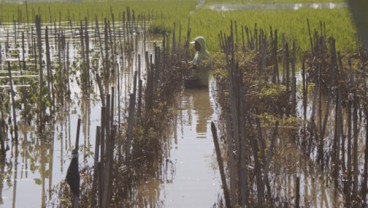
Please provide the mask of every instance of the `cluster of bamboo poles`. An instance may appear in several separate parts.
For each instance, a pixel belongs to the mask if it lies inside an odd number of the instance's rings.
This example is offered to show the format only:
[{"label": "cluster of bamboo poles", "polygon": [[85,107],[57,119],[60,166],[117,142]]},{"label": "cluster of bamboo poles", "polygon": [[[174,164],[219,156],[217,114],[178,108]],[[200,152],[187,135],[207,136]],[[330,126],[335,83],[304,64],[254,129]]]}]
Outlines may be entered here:
[{"label": "cluster of bamboo poles", "polygon": [[[115,15],[111,12],[111,20],[104,19],[102,33],[96,16],[95,25],[89,25],[86,17],[78,24],[71,18],[66,22],[56,21],[52,23],[42,23],[40,15],[35,15],[35,23],[23,23],[15,21],[9,24],[1,23],[0,27],[4,32],[0,32],[0,47],[4,49],[4,56],[0,55],[1,70],[5,70],[9,79],[2,79],[3,87],[12,87],[11,92],[17,89],[21,102],[24,106],[22,115],[28,115],[26,120],[29,125],[34,117],[30,115],[33,111],[37,111],[37,123],[41,130],[46,121],[50,121],[50,115],[53,115],[57,108],[64,105],[70,96],[71,91],[70,87],[71,73],[79,72],[77,80],[81,86],[83,93],[88,96],[92,93],[91,87],[94,81],[99,83],[101,96],[103,93],[102,80],[107,89],[110,77],[116,77],[115,70],[118,66],[117,54],[122,54],[133,49],[135,43],[132,34],[143,33],[146,39],[146,30],[151,17],[141,15],[137,18],[134,11],[127,8],[120,17],[119,22],[114,19]],[[3,93],[1,104],[5,111],[9,106],[7,93]],[[16,118],[15,111],[13,111],[13,126],[16,127]],[[29,102],[31,96],[37,96],[36,101]],[[33,82],[34,78],[38,79],[38,83]],[[11,79],[12,74],[18,79]],[[32,86],[32,90],[26,89]],[[97,51],[92,54],[92,50]],[[12,103],[14,109],[14,99]]]},{"label": "cluster of bamboo poles", "polygon": [[[154,17],[141,15],[137,17],[134,11],[128,8],[116,21],[113,12],[109,18],[105,18],[102,24],[95,18],[94,24],[88,17],[76,22],[71,18],[66,22],[43,23],[40,16],[36,15],[35,23],[20,24],[16,23],[6,25],[2,22],[0,28],[5,28],[7,32],[5,38],[1,37],[0,46],[6,48],[5,56],[0,59],[7,61],[8,78],[3,83],[10,86],[10,96],[4,96],[0,103],[2,110],[2,124],[13,114],[11,129],[17,139],[17,124],[27,119],[18,117],[22,110],[28,110],[30,114],[37,112],[36,116],[30,117],[28,123],[33,124],[35,117],[41,132],[46,124],[54,122],[54,114],[60,110],[67,110],[76,86],[72,80],[76,80],[77,87],[81,89],[77,99],[81,98],[83,107],[85,102],[93,98],[93,93],[98,93],[101,101],[101,123],[96,129],[95,154],[92,175],[93,179],[91,184],[82,183],[80,203],[83,206],[97,205],[101,207],[108,207],[112,204],[125,204],[134,203],[138,187],[145,179],[141,175],[159,171],[164,143],[160,135],[165,132],[165,127],[170,118],[168,105],[173,102],[175,93],[181,86],[183,70],[175,65],[188,54],[189,32],[184,44],[181,39],[177,40],[177,34],[181,38],[181,25],[178,32],[174,32],[172,38],[165,34],[162,41],[153,45],[153,51],[148,50],[148,27]],[[2,126],[1,146],[5,153],[5,143],[9,142],[6,138],[9,133],[7,128]],[[21,77],[20,81],[13,78],[15,73]],[[16,107],[17,102],[24,106],[21,110]],[[89,119],[82,108],[83,119]],[[33,90],[24,89],[20,84],[24,84]],[[36,101],[29,101],[31,96],[36,96]],[[138,41],[142,41],[143,47],[138,47]],[[6,113],[8,108],[13,110],[12,114]],[[24,75],[32,75],[32,80]],[[138,134],[141,129],[145,134]],[[22,44],[17,45],[19,38]],[[34,77],[39,81],[33,82]]]},{"label": "cluster of bamboo poles", "polygon": [[[144,63],[140,55],[137,56],[137,69],[134,73],[132,91],[129,95],[129,105],[127,109],[127,118],[125,126],[113,119],[117,117],[114,112],[116,100],[115,95],[115,89],[111,87],[111,93],[106,96],[104,105],[101,110],[101,125],[97,127],[96,131],[95,152],[95,158],[92,185],[92,192],[81,199],[83,204],[95,205],[97,204],[101,207],[108,207],[112,205],[131,206],[131,205],[145,202],[137,200],[137,194],[140,184],[144,182],[146,178],[160,170],[160,162],[163,156],[163,143],[162,138],[155,138],[150,135],[154,133],[157,137],[165,131],[165,123],[169,121],[169,117],[165,117],[169,103],[173,101],[174,94],[180,89],[183,72],[180,68],[174,66],[175,60],[170,57],[178,58],[178,54],[184,54],[180,51],[169,51],[170,42],[168,36],[163,36],[162,49],[155,44],[153,54],[149,54],[149,50],[145,52],[145,59]],[[81,191],[87,194],[90,186],[82,186]],[[144,75],[142,72],[142,66],[146,67]],[[142,134],[137,134],[138,129],[144,132]],[[159,128],[152,132],[152,127]],[[144,84],[143,79],[147,81]],[[160,124],[157,123],[159,119]]]},{"label": "cluster of bamboo poles", "polygon": [[[284,115],[295,115],[296,103],[295,54],[295,44],[293,52],[290,57],[288,46],[284,38],[282,62],[283,69],[282,78],[279,77],[278,38],[277,30],[270,30],[271,37],[269,40],[264,30],[256,28],[252,31],[247,27],[241,27],[241,41],[239,41],[237,24],[231,24],[230,36],[220,32],[219,37],[220,44],[225,56],[228,74],[227,79],[227,84],[220,81],[219,90],[229,92],[225,102],[221,101],[225,112],[225,130],[227,137],[228,176],[230,180],[229,189],[231,193],[224,193],[229,199],[225,199],[227,207],[235,207],[239,205],[248,206],[252,206],[256,205],[261,207],[272,203],[271,197],[274,196],[270,182],[269,173],[278,134],[279,123],[277,120],[270,129],[270,133],[266,133],[261,128],[261,124],[257,114],[262,114],[265,109],[269,114]],[[256,75],[249,75],[262,82],[268,82],[280,85],[285,85],[286,89],[284,93],[288,100],[282,103],[283,106],[274,105],[270,107],[265,107],[260,103],[268,101],[264,100],[259,103],[246,94],[252,94],[254,89],[248,89],[249,84],[245,77],[245,71],[248,71],[247,76],[251,73]],[[255,51],[259,55],[254,66],[239,66],[239,52],[246,54],[249,51]],[[270,134],[269,147],[266,146],[266,140],[264,136]],[[251,162],[254,168],[253,170],[248,170]],[[257,187],[255,192],[253,189],[253,183]],[[293,60],[291,63],[291,70],[289,60]],[[224,177],[224,170],[221,176]],[[283,84],[280,80],[284,80]]]},{"label": "cluster of bamboo poles", "polygon": [[[222,131],[226,138],[227,145],[225,149],[228,155],[227,172],[223,170],[221,176],[229,178],[229,187],[224,188],[227,207],[248,206],[283,206],[287,204],[295,206],[309,206],[314,202],[308,201],[307,190],[301,195],[301,187],[307,186],[307,170],[312,166],[325,180],[324,184],[332,183],[330,203],[334,206],[362,206],[367,203],[368,159],[368,135],[365,128],[367,124],[366,111],[366,55],[361,52],[343,56],[336,50],[334,38],[327,38],[323,23],[320,30],[309,33],[311,49],[302,56],[302,60],[298,62],[296,54],[296,42],[292,43],[291,50],[284,34],[279,39],[277,31],[270,28],[269,35],[262,29],[256,27],[252,30],[245,26],[241,28],[239,33],[236,22],[231,23],[229,36],[220,31],[219,41],[225,57],[227,74],[226,79],[218,78],[218,88],[220,93],[224,93],[226,100],[219,100],[222,107],[224,126]],[[285,146],[294,146],[299,162],[293,176],[291,196],[283,196],[283,192],[277,187],[278,169],[284,169],[289,164],[278,164],[276,153],[284,151]],[[262,95],[268,86],[272,86],[279,92],[272,98]],[[282,124],[291,117],[299,121],[288,126]],[[261,115],[272,115],[274,119],[265,124],[263,116]],[[254,57],[244,65],[243,57]],[[301,71],[295,69],[300,65]],[[277,43],[281,38],[281,44]]]},{"label": "cluster of bamboo poles", "polygon": [[[305,83],[303,88],[305,92],[302,93],[307,96],[307,92],[308,81],[315,84],[312,108],[312,112],[309,119],[310,123],[307,127],[310,134],[310,139],[315,141],[317,152],[315,157],[311,156],[311,150],[303,149],[313,160],[319,164],[322,170],[329,172],[335,192],[343,192],[345,198],[344,205],[348,207],[355,206],[367,206],[368,159],[367,106],[366,65],[367,61],[367,57],[364,51],[358,45],[356,53],[344,55],[337,51],[334,37],[327,38],[325,30],[325,25],[321,24],[320,34],[315,30],[313,34],[310,32],[311,53],[303,58],[302,71],[310,76],[303,79]],[[304,111],[306,111],[308,101],[304,100]]]}]

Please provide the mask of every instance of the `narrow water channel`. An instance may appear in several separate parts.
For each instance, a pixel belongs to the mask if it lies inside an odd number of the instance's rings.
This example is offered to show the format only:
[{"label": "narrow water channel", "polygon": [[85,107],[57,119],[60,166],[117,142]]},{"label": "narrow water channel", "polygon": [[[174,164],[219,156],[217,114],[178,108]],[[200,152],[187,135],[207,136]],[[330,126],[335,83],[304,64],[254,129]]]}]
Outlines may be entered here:
[{"label": "narrow water channel", "polygon": [[160,195],[164,203],[164,207],[202,207],[204,208],[213,206],[221,193],[220,179],[217,166],[210,126],[211,120],[216,120],[216,112],[212,95],[211,86],[209,90],[208,88],[190,90],[186,89],[181,92],[179,101],[177,105],[178,116],[176,122],[177,122],[176,133],[173,134],[172,148],[170,152],[169,161],[173,163],[175,172],[172,176],[172,180],[167,180],[162,186]]}]

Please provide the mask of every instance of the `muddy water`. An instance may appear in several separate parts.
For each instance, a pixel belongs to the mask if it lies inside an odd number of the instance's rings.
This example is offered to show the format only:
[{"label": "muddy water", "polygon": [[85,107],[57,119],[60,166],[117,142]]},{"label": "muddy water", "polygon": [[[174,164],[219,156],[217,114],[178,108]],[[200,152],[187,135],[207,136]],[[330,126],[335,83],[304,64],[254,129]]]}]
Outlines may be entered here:
[{"label": "muddy water", "polygon": [[216,120],[216,114],[213,97],[211,95],[211,90],[206,89],[184,90],[180,95],[178,106],[178,112],[176,133],[173,137],[174,141],[170,152],[169,161],[173,163],[175,171],[171,180],[166,180],[162,187],[160,196],[164,202],[164,207],[212,207],[217,200],[219,194],[221,194],[220,179],[217,167],[212,137],[210,127],[211,120]]},{"label": "muddy water", "polygon": [[[74,147],[77,122],[78,117],[83,119],[80,136],[80,149],[79,158],[80,166],[84,166],[90,162],[91,150],[93,150],[93,146],[95,135],[94,129],[100,124],[100,106],[98,100],[84,100],[76,94],[73,95],[71,105],[62,112],[57,113],[57,121],[52,125],[45,126],[45,130],[43,135],[38,134],[36,130],[30,126],[24,125],[21,126],[20,141],[19,145],[13,145],[9,143],[11,149],[7,153],[7,158],[5,167],[2,173],[5,177],[3,181],[2,200],[2,207],[50,207],[54,204],[51,198],[51,190],[57,184],[64,180],[71,160],[71,151]],[[73,93],[79,92],[79,88],[76,85],[71,87]],[[80,103],[75,102],[80,99]]]}]

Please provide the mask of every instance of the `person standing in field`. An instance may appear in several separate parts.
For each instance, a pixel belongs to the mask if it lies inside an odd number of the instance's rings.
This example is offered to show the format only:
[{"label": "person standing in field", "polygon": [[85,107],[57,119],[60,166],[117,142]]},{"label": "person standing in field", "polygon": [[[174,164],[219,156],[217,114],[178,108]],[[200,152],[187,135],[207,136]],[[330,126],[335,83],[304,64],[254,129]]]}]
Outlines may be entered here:
[{"label": "person standing in field", "polygon": [[194,44],[194,48],[196,52],[194,57],[192,61],[191,60],[192,68],[191,66],[192,72],[192,76],[195,77],[199,78],[199,85],[202,86],[208,86],[209,73],[210,67],[210,54],[206,48],[206,42],[203,36],[198,36],[191,42],[189,43]]},{"label": "person standing in field", "polygon": [[194,48],[196,51],[195,55],[192,61],[193,67],[195,69],[200,65],[202,61],[207,60],[209,57],[209,53],[206,48],[206,45],[205,40],[203,36],[198,36],[191,42],[189,43],[194,44]]}]

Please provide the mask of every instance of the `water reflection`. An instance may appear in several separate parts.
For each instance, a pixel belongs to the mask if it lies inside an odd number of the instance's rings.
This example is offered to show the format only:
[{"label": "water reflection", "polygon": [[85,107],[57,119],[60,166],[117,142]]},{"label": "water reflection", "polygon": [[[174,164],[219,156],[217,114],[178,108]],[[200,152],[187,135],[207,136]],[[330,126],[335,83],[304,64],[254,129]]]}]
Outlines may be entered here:
[{"label": "water reflection", "polygon": [[190,89],[192,90],[186,89],[183,93],[183,101],[187,103],[186,108],[190,113],[192,108],[194,111],[194,113],[197,117],[196,122],[196,126],[195,131],[200,135],[206,134],[207,130],[207,126],[212,114],[213,114],[213,110],[210,101],[209,91],[208,88],[202,88],[200,89]]},{"label": "water reflection", "polygon": [[180,99],[178,102],[178,106],[176,122],[176,132],[173,139],[178,138],[172,146],[168,160],[172,162],[175,167],[175,172],[171,179],[163,182],[160,196],[160,200],[164,202],[164,207],[212,207],[216,202],[221,191],[220,180],[217,169],[218,167],[214,168],[215,161],[214,146],[210,129],[210,123],[212,119],[215,120],[214,105],[213,99],[210,95],[211,90],[205,89],[185,90],[180,94]]},{"label": "water reflection", "polygon": [[[28,123],[22,118],[17,122],[20,126],[19,145],[16,145],[8,138],[11,130],[1,128],[0,142],[5,141],[4,145],[0,144],[0,151],[4,149],[4,146],[9,145],[10,149],[0,163],[0,207],[50,207],[58,204],[57,194],[52,194],[53,187],[65,179],[66,172],[70,161],[76,133],[76,123],[78,118],[82,118],[82,129],[80,143],[80,165],[85,166],[92,163],[93,157],[93,142],[95,138],[96,126],[100,124],[101,104],[98,94],[85,95],[80,87],[80,80],[77,72],[82,61],[81,56],[79,38],[75,37],[68,27],[62,27],[55,29],[52,40],[50,46],[51,62],[60,64],[68,71],[73,71],[67,79],[68,96],[56,101],[57,109],[50,125],[42,127],[42,131],[47,133],[40,136],[36,131],[37,122],[32,121]],[[10,38],[8,43],[7,31],[12,34],[16,31],[23,31],[27,34],[31,34],[26,25],[22,25],[2,24],[0,28],[0,54],[3,58],[0,62],[0,68],[4,69],[4,61],[12,61],[12,65],[18,63],[19,59],[23,59],[22,50],[16,43],[20,37]],[[115,95],[120,101],[118,105],[116,99],[114,106],[120,106],[118,115],[120,119],[125,113],[124,107],[128,102],[122,100],[128,98],[131,88],[134,65],[133,56],[125,56],[121,50],[122,58],[119,64],[124,75],[118,76],[120,83],[119,87],[112,83],[110,84],[120,91],[119,96]],[[136,43],[134,51],[152,51],[153,47],[143,43],[143,33],[136,37],[130,39]],[[59,55],[58,35],[56,30],[64,34],[67,47],[62,56]],[[27,38],[24,59],[32,59],[30,51],[31,46]],[[17,58],[13,58],[9,52],[3,49],[5,44],[13,51],[21,55]],[[95,49],[90,51],[91,58],[99,55],[99,50]],[[96,40],[91,38],[89,43],[92,49],[97,44]],[[2,115],[0,122],[9,120]],[[92,92],[99,92],[96,84]],[[2,89],[0,96],[9,92]],[[88,33],[92,34],[96,31],[91,28]],[[94,67],[100,67],[99,62],[96,62]],[[66,96],[63,90],[60,96]],[[1,107],[3,104],[3,99],[0,99]],[[107,84],[106,91],[111,87]],[[151,38],[145,40],[151,42]],[[27,62],[29,66],[33,64]],[[20,109],[17,114],[21,113]]]},{"label": "water reflection", "polygon": [[1,154],[0,159],[0,205],[4,204],[3,203],[3,191],[5,175],[5,159]]},{"label": "water reflection", "polygon": [[[343,204],[343,199],[341,190],[333,186],[329,177],[312,160],[302,153],[300,151],[293,141],[289,138],[285,138],[284,140],[279,139],[274,161],[274,171],[271,178],[272,193],[279,199],[284,201],[293,203],[295,199],[296,185],[295,187],[297,176],[300,180],[300,203],[307,207],[341,207]],[[280,129],[284,132],[289,131],[286,129]]]},{"label": "water reflection", "polygon": [[[35,132],[33,127],[23,123],[20,126],[20,136],[19,145],[14,142],[7,141],[11,149],[6,152],[5,158],[0,155],[0,207],[50,207],[53,203],[52,198],[52,192],[53,186],[65,178],[66,167],[70,162],[70,152],[73,148],[73,141],[75,137],[75,124],[79,115],[69,113],[66,107],[64,110],[56,114],[57,122],[44,127],[44,133],[40,134]],[[83,124],[83,129],[86,129],[82,137],[84,140],[81,156],[84,160],[87,164],[90,154],[89,129],[96,126],[99,113],[95,114],[91,114],[91,109],[89,105],[84,105],[84,110],[82,114],[87,119]],[[92,111],[97,112],[95,105]]]}]

